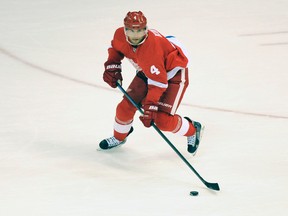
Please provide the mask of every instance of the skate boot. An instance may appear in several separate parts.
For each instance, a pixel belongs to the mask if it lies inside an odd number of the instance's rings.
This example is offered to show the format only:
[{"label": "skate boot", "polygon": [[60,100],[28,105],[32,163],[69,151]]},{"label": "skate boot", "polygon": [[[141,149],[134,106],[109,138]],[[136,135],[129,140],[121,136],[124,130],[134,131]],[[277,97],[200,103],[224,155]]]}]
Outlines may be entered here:
[{"label": "skate boot", "polygon": [[106,150],[121,146],[122,145],[126,142],[127,138],[133,131],[133,127],[131,127],[131,128],[125,139],[122,141],[117,140],[113,135],[112,137],[102,140],[99,144],[100,149]]},{"label": "skate boot", "polygon": [[196,130],[195,134],[191,136],[187,137],[187,142],[188,146],[187,147],[187,151],[192,154],[195,155],[197,150],[199,146],[200,141],[202,136],[202,133],[204,129],[204,127],[202,127],[201,123],[194,121],[193,121],[187,117],[183,117],[193,124]]}]

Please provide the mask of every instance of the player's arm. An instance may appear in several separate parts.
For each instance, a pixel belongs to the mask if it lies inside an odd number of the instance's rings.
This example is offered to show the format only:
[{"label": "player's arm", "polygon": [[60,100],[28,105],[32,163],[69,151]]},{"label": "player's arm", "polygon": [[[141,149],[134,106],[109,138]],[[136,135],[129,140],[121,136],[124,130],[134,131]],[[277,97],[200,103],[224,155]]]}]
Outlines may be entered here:
[{"label": "player's arm", "polygon": [[121,82],[123,80],[121,72],[122,72],[121,63],[122,59],[123,61],[124,56],[121,52],[116,50],[113,46],[114,41],[112,39],[111,45],[108,49],[108,58],[106,62],[104,63],[104,67],[103,80],[111,86],[111,87],[116,88],[118,80]]}]

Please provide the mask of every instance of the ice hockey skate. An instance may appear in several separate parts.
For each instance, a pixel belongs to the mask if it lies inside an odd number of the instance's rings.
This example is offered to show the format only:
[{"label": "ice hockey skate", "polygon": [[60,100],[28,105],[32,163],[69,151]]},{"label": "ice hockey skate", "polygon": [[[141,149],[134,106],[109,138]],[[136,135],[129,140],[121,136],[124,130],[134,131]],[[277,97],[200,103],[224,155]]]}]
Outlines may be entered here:
[{"label": "ice hockey skate", "polygon": [[199,122],[193,121],[187,117],[183,117],[193,124],[196,130],[195,134],[191,136],[187,137],[187,151],[193,155],[193,156],[196,155],[197,150],[199,146],[204,129],[204,127]]},{"label": "ice hockey skate", "polygon": [[117,140],[114,136],[107,138],[103,140],[99,143],[99,146],[101,150],[108,150],[116,147],[120,147],[121,145],[125,144],[126,140],[127,142],[127,137],[133,132],[133,128],[132,126],[126,138],[122,141]]}]

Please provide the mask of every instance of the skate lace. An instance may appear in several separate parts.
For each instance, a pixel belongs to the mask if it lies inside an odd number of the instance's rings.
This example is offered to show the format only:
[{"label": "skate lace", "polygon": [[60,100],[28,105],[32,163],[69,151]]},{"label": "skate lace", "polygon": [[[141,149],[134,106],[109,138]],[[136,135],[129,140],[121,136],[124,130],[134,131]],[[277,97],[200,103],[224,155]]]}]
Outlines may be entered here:
[{"label": "skate lace", "polygon": [[196,135],[194,134],[193,136],[189,136],[187,139],[188,145],[190,145],[195,146],[196,140]]},{"label": "skate lace", "polygon": [[113,136],[114,137],[111,137],[107,139],[106,140],[108,144],[109,148],[110,147],[116,146],[122,143],[118,140]]}]

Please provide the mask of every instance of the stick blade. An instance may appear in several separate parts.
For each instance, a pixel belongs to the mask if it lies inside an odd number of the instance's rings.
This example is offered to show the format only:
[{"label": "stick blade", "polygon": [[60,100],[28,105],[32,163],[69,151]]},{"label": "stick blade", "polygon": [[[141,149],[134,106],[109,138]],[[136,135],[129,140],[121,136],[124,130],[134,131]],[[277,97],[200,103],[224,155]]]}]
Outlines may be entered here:
[{"label": "stick blade", "polygon": [[220,188],[218,183],[212,183],[206,182],[205,184],[208,188],[213,190],[220,191]]}]

